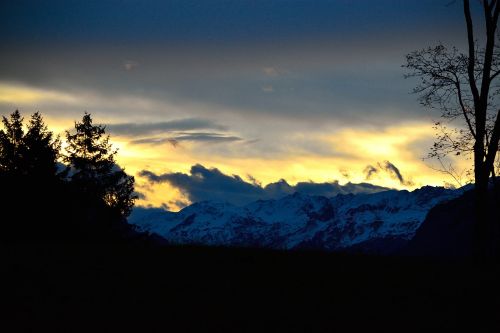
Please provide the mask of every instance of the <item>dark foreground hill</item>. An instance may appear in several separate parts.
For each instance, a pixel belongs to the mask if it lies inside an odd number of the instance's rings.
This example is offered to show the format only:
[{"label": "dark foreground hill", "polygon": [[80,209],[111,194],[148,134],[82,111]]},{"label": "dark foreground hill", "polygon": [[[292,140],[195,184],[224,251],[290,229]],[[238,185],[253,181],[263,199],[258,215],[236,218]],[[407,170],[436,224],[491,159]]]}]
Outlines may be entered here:
[{"label": "dark foreground hill", "polygon": [[3,258],[1,266],[3,315],[2,325],[8,325],[6,332],[32,331],[69,332],[125,331],[142,332],[264,332],[351,332],[358,331],[381,332],[418,332],[439,331],[498,332],[500,328],[500,267],[493,262],[451,261],[396,257],[373,257],[335,254],[320,252],[290,252],[196,247],[170,247],[156,248],[113,246],[89,246],[12,244],[2,249]]},{"label": "dark foreground hill", "polygon": [[[3,196],[3,208],[20,212],[18,217],[3,216],[4,227],[2,236],[11,241],[1,247],[2,258],[0,272],[2,279],[2,332],[96,332],[100,331],[165,332],[358,332],[417,332],[440,331],[500,332],[500,264],[493,259],[478,262],[466,258],[435,256],[443,248],[456,249],[466,227],[454,228],[460,222],[469,223],[470,201],[466,195],[432,208],[415,237],[419,249],[434,249],[429,257],[401,256],[370,256],[312,251],[279,251],[233,248],[160,246],[146,235],[142,235],[108,213],[104,206],[85,197],[41,196],[35,192],[24,193],[22,187],[12,189]],[[63,206],[63,213],[52,209],[54,201]],[[29,210],[25,208],[31,197],[41,199],[34,201]],[[88,214],[81,214],[82,206]],[[28,201],[15,201],[18,197]]]},{"label": "dark foreground hill", "polygon": [[[430,256],[433,257],[465,257],[474,255],[474,241],[476,216],[474,191],[471,190],[452,200],[437,205],[430,210],[424,221],[413,237],[401,253],[405,255]],[[500,194],[498,190],[491,189],[489,194],[487,215],[490,223],[489,237],[492,238],[488,241],[497,245],[491,250],[500,257]]]}]

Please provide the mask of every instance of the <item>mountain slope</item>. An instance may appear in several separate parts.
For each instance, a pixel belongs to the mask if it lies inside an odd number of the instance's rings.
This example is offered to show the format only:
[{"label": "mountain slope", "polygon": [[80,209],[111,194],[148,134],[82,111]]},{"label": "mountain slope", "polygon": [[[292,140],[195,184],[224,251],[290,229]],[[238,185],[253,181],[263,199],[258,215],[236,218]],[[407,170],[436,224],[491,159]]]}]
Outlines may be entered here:
[{"label": "mountain slope", "polygon": [[[437,205],[430,210],[425,220],[402,253],[409,255],[443,257],[459,257],[472,256],[474,253],[474,242],[476,219],[475,191],[469,191],[457,198]],[[494,244],[500,244],[500,228],[498,214],[498,208],[500,205],[500,193],[496,190],[492,188],[489,193],[486,206],[489,226],[488,238],[481,241],[484,245],[490,243],[494,246],[490,249],[495,255],[500,255],[500,247]]]},{"label": "mountain slope", "polygon": [[398,249],[414,236],[430,209],[439,203],[454,199],[464,191],[427,186],[411,192],[391,190],[372,194],[356,194],[340,195],[330,198],[296,193],[277,200],[260,200],[241,207],[225,203],[205,201],[193,204],[176,213],[155,209],[137,208],[130,217],[129,222],[137,226],[139,230],[158,234],[171,243],[180,244],[192,244],[259,247],[281,249],[313,248],[334,251],[351,249],[362,252],[385,252],[380,248]]}]

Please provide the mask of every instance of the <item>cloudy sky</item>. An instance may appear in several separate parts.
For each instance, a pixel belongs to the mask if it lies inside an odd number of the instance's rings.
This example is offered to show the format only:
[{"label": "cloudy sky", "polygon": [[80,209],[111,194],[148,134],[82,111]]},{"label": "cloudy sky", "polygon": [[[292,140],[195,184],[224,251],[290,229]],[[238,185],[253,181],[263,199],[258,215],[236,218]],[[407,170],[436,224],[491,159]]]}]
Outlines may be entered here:
[{"label": "cloudy sky", "polygon": [[[430,168],[435,162],[422,160],[433,141],[432,119],[438,119],[438,113],[422,109],[411,91],[416,81],[403,78],[404,54],[438,43],[463,46],[465,33],[461,2],[446,0],[381,0],[377,1],[321,0],[168,0],[161,1],[101,0],[21,1],[2,1],[0,8],[0,114],[5,115],[18,108],[24,115],[41,110],[51,128],[58,133],[68,129],[86,111],[91,113],[95,122],[107,124],[114,143],[120,150],[118,161],[136,178],[142,205],[163,206],[175,210],[190,202],[239,194],[253,198],[266,196],[270,187],[284,183],[292,189],[309,184],[322,185],[321,194],[348,183],[369,183],[384,187],[412,189],[426,184],[439,185],[451,180]],[[464,161],[454,161],[458,167],[465,167]]]}]

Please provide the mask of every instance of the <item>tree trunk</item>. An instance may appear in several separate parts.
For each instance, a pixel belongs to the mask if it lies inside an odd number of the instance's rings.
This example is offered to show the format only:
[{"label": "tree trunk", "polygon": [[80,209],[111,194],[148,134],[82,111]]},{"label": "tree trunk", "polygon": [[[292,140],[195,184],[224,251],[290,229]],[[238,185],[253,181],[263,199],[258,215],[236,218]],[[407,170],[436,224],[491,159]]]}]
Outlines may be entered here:
[{"label": "tree trunk", "polygon": [[481,161],[479,165],[475,164],[475,195],[476,217],[474,241],[475,255],[481,258],[493,256],[494,252],[493,236],[492,234],[493,230],[491,220],[492,220],[489,216],[489,200],[488,189],[489,175],[490,171],[485,162]]}]

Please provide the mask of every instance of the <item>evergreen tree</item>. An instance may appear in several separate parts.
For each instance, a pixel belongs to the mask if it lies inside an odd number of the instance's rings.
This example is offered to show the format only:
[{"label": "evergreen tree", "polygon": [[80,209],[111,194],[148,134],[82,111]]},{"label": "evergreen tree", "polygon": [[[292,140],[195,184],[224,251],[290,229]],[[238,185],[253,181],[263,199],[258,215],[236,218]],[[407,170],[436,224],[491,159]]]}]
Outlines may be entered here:
[{"label": "evergreen tree", "polygon": [[59,138],[53,138],[53,133],[47,129],[39,112],[32,114],[26,133],[23,128],[23,118],[17,109],[15,112],[10,115],[10,119],[3,117],[2,122],[5,130],[0,130],[0,171],[5,174],[16,177],[29,177],[40,181],[50,179],[55,177],[57,173],[57,160],[59,156],[60,144]]},{"label": "evergreen tree", "polygon": [[68,145],[66,148],[67,155],[65,159],[70,169],[70,175],[71,183],[75,185],[78,189],[86,193],[103,199],[106,204],[116,210],[123,216],[128,216],[132,208],[136,198],[133,194],[134,188],[134,178],[126,174],[115,162],[115,157],[117,150],[113,149],[109,141],[109,135],[105,135],[105,126],[99,125],[93,125],[91,115],[87,113],[85,113],[81,122],[75,122],[76,133],[74,135],[67,131],[66,136]]},{"label": "evergreen tree", "polygon": [[34,176],[42,180],[50,180],[57,176],[57,171],[58,167],[57,163],[60,153],[60,142],[59,137],[54,138],[53,132],[49,131],[40,113],[36,112],[31,117],[26,133],[23,138],[20,150],[24,171],[27,175]]},{"label": "evergreen tree", "polygon": [[2,122],[5,130],[0,130],[0,172],[14,175],[19,173],[21,164],[21,160],[20,149],[23,143],[24,132],[23,127],[23,119],[19,111],[17,110],[10,115],[10,119],[4,116],[2,118]]}]

